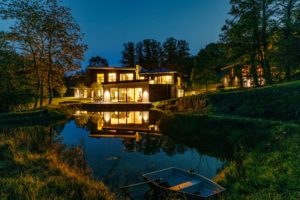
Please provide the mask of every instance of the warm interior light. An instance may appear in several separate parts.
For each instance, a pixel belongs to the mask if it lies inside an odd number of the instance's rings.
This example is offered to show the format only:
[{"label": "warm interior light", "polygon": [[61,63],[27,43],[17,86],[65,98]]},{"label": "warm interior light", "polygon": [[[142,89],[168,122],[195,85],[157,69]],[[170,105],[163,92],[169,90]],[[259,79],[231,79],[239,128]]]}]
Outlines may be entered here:
[{"label": "warm interior light", "polygon": [[104,112],[104,119],[106,123],[107,121],[107,124],[110,120],[110,112]]},{"label": "warm interior light", "polygon": [[109,102],[110,100],[110,92],[109,91],[105,91],[104,96],[104,102]]},{"label": "warm interior light", "polygon": [[148,121],[149,117],[149,111],[144,111],[143,114],[143,119],[146,123]]},{"label": "warm interior light", "polygon": [[149,93],[146,91],[144,91],[143,94],[143,102],[149,102]]}]

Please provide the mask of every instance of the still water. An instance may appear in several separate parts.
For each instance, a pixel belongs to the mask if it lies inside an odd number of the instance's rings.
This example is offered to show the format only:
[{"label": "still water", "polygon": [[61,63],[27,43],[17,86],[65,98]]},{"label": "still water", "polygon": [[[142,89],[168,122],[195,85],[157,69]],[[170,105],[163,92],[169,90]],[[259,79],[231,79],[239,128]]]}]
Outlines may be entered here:
[{"label": "still water", "polygon": [[163,116],[156,111],[131,111],[97,112],[77,111],[74,115],[74,119],[67,122],[64,126],[59,137],[64,144],[73,146],[82,145],[87,162],[93,171],[95,178],[103,181],[113,191],[117,191],[119,187],[130,184],[142,181],[141,174],[169,167],[176,167],[186,169],[193,169],[197,173],[201,174],[209,178],[213,178],[222,166],[224,162],[216,158],[206,155],[192,148],[176,143],[159,132],[159,119]]}]

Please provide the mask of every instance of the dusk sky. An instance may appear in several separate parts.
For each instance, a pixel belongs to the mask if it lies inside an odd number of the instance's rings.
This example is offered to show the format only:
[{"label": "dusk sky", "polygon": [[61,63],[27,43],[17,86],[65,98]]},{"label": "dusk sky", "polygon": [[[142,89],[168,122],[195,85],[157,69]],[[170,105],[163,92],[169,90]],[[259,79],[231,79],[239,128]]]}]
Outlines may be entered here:
[{"label": "dusk sky", "polygon": [[[186,40],[190,45],[190,50],[191,54],[195,54],[202,48],[211,42],[216,42],[227,17],[230,8],[229,4],[229,0],[63,0],[64,4],[72,9],[73,15],[81,27],[82,31],[85,35],[84,40],[89,48],[86,53],[86,61],[82,63],[84,68],[87,64],[88,59],[92,56],[100,55],[108,60],[111,66],[120,66],[121,52],[123,48],[123,43],[130,41],[137,42],[146,39],[154,39],[162,43],[167,37],[173,37]],[[0,30],[7,30],[8,24],[1,21],[0,26]]]}]

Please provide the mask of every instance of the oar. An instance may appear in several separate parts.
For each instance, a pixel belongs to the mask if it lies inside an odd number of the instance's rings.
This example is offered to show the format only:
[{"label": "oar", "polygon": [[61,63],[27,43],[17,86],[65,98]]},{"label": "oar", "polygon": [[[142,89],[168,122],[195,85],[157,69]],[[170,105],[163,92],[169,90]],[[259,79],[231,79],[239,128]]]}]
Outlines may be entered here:
[{"label": "oar", "polygon": [[162,180],[162,178],[160,178],[158,179],[145,181],[133,184],[126,186],[120,187],[120,190],[124,190],[128,188],[142,185],[147,184],[153,182],[158,182]]}]

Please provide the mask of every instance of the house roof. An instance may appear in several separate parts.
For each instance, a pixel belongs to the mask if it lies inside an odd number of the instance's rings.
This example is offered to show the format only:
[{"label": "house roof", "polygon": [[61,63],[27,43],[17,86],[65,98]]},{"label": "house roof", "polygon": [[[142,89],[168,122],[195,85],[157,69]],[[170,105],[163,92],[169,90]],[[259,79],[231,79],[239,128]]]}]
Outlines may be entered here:
[{"label": "house roof", "polygon": [[240,65],[240,63],[236,63],[234,64],[228,65],[219,69],[224,70],[236,67],[239,65]]},{"label": "house roof", "polygon": [[114,66],[104,67],[90,66],[88,66],[88,69],[94,69],[109,70],[136,70],[136,68],[122,67],[112,67]]},{"label": "house roof", "polygon": [[149,70],[142,68],[140,72],[142,74],[148,74],[163,73],[178,73],[177,71],[167,68],[157,68],[150,70]]}]

